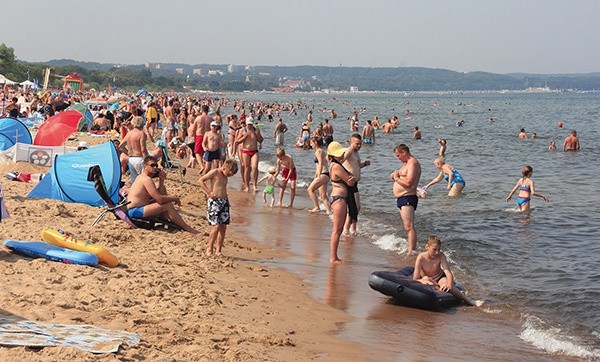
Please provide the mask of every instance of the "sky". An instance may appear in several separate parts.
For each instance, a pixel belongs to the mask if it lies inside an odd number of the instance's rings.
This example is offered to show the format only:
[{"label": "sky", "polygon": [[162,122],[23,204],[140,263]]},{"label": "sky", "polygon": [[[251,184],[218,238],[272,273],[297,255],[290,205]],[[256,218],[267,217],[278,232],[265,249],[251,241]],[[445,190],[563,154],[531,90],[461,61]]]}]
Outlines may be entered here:
[{"label": "sky", "polygon": [[164,63],[290,66],[303,65],[378,67],[414,67],[441,68],[464,72],[481,71],[496,73],[587,73],[600,71],[600,0],[594,0],[322,0],[119,0],[63,0],[59,2],[30,0],[0,0],[3,15],[0,21],[0,41],[13,49],[18,60],[34,62],[62,59],[120,64]]}]

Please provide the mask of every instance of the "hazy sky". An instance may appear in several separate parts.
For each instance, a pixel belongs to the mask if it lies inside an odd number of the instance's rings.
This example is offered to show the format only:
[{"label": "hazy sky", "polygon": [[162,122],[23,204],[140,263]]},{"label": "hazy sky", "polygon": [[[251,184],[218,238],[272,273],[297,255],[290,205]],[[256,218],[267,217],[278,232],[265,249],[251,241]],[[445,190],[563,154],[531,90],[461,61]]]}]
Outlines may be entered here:
[{"label": "hazy sky", "polygon": [[307,65],[389,67],[411,66],[468,71],[548,73],[583,73],[600,71],[600,0],[362,0],[211,0],[141,0],[63,1],[0,0],[3,15],[0,21],[0,41],[13,48],[18,59],[28,61],[43,61],[66,58],[107,63],[136,64],[147,62],[162,62],[255,65]]}]

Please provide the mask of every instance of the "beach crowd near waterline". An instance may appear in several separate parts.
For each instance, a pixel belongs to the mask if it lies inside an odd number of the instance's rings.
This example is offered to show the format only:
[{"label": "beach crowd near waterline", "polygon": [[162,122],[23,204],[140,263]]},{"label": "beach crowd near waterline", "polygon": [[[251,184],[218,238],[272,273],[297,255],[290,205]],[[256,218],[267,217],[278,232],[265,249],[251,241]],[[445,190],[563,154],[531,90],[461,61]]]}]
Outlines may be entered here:
[{"label": "beach crowd near waterline", "polygon": [[[344,127],[342,126],[344,125],[340,126],[340,127]],[[293,136],[292,137],[293,139]],[[431,166],[430,165],[430,167],[431,167]],[[507,191],[508,191],[508,190],[507,189]],[[417,211],[417,213],[418,213],[418,212]],[[417,215],[417,217],[418,217],[418,216]]]}]

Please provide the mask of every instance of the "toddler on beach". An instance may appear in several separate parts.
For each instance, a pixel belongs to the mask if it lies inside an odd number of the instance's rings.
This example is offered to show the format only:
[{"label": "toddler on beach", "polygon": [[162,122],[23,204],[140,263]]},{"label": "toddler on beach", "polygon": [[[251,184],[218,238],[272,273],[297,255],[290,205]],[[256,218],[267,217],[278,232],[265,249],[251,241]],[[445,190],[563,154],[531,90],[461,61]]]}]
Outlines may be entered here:
[{"label": "toddler on beach", "polygon": [[279,195],[278,207],[282,207],[283,198],[287,185],[288,181],[290,181],[290,203],[287,207],[293,208],[293,203],[295,198],[296,188],[297,173],[295,165],[292,157],[286,154],[285,150],[281,148],[276,149],[277,165],[275,175],[278,175],[281,169],[283,179],[281,183],[281,189]]},{"label": "toddler on beach", "polygon": [[273,207],[275,202],[274,189],[276,185],[278,186],[276,174],[275,175],[276,170],[275,167],[270,167],[267,174],[265,176],[258,180],[257,185],[264,181],[266,181],[265,187],[263,191],[263,199],[265,206],[267,203],[267,195],[270,195],[271,202],[270,203],[270,207]]},{"label": "toddler on beach", "polygon": [[[228,178],[236,174],[238,170],[238,166],[236,161],[228,158],[220,168],[214,169],[202,176],[199,180],[200,186],[207,196],[207,220],[213,227],[209,235],[206,252],[206,256],[222,256],[222,248],[225,236],[227,226],[230,222],[230,207],[227,195],[227,186]],[[207,181],[211,182],[212,188],[208,188]]]}]

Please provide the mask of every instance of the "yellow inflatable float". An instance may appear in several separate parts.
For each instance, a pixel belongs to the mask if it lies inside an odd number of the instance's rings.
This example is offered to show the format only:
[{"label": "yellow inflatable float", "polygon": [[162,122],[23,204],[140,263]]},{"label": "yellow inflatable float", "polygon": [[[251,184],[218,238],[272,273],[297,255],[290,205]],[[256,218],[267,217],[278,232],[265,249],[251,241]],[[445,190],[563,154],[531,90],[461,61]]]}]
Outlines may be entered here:
[{"label": "yellow inflatable float", "polygon": [[79,240],[72,234],[62,230],[49,227],[43,229],[40,233],[43,240],[50,244],[70,249],[94,254],[98,257],[98,261],[110,267],[115,267],[119,264],[119,260],[105,248],[101,246],[95,245]]}]

